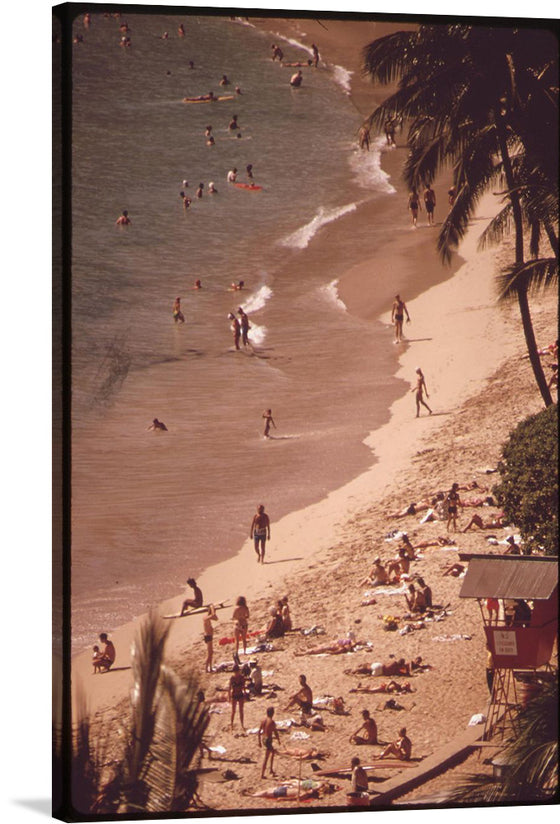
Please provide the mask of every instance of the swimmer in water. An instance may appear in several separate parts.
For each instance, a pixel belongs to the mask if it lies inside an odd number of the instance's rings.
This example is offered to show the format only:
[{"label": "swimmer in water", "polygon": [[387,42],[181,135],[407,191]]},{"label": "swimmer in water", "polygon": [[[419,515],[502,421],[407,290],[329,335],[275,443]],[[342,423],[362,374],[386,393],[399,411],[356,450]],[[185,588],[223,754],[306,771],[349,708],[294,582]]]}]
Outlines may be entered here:
[{"label": "swimmer in water", "polygon": [[116,221],[116,225],[127,225],[131,223],[131,221],[129,217],[128,216],[128,212],[127,210],[123,210],[122,214]]},{"label": "swimmer in water", "polygon": [[253,170],[252,164],[248,164],[246,167],[246,169],[247,177],[251,180],[253,179],[253,175],[252,168]]},{"label": "swimmer in water", "polygon": [[228,128],[230,131],[238,129],[239,127],[237,120],[238,120],[238,115],[234,114],[228,126]]},{"label": "swimmer in water", "polygon": [[193,289],[198,290],[202,288],[201,280],[200,279],[196,279],[193,286]]},{"label": "swimmer in water", "polygon": [[303,80],[303,76],[301,70],[297,70],[299,71],[293,75],[290,79],[290,85],[294,88],[299,88],[301,85]]},{"label": "swimmer in water", "polygon": [[199,199],[201,199],[203,196],[203,188],[204,184],[203,183],[199,183],[199,185],[196,191],[195,196]]},{"label": "swimmer in water", "polygon": [[237,179],[237,171],[238,171],[236,167],[232,167],[234,168],[228,172],[227,179],[228,182],[235,183]]},{"label": "swimmer in water", "polygon": [[184,191],[180,191],[180,196],[182,199],[184,209],[188,209],[190,207],[191,203],[191,198],[186,195]]},{"label": "swimmer in water", "polygon": [[178,36],[183,37],[185,36],[185,29],[183,24],[181,22],[178,27]]},{"label": "swimmer in water", "polygon": [[226,75],[224,74],[222,77],[222,78],[219,83],[220,86],[223,86],[230,85],[230,82]]},{"label": "swimmer in water", "polygon": [[215,184],[212,182],[210,182],[208,188],[208,193],[210,194],[214,194],[218,193],[218,191],[215,187]]},{"label": "swimmer in water", "polygon": [[154,418],[152,423],[147,429],[147,431],[154,431],[159,430],[164,431],[168,431],[167,427],[166,426],[163,422],[161,422],[156,418]]}]

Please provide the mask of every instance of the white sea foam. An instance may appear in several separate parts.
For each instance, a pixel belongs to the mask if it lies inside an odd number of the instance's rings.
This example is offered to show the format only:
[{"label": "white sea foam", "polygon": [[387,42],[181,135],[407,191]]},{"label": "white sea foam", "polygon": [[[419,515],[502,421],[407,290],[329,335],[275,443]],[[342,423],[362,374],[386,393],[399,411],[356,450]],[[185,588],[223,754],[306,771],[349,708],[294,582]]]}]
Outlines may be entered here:
[{"label": "white sea foam", "polygon": [[320,289],[321,294],[331,303],[335,305],[346,312],[347,307],[341,299],[338,292],[338,279],[336,279],[327,284],[322,286]]},{"label": "white sea foam", "polygon": [[279,241],[280,245],[294,248],[303,249],[307,247],[314,236],[323,226],[353,211],[357,208],[355,203],[351,203],[344,206],[331,209],[327,209],[321,206],[316,214],[311,221]]},{"label": "white sea foam", "polygon": [[339,65],[333,65],[333,78],[336,83],[341,86],[344,92],[349,95],[351,91],[351,80],[353,72]]},{"label": "white sea foam", "polygon": [[250,342],[256,345],[261,345],[264,341],[266,337],[267,333],[267,327],[263,325],[257,325],[251,321],[250,326],[249,334],[249,338]]},{"label": "white sea foam", "polygon": [[374,189],[385,194],[391,194],[397,192],[390,182],[390,177],[381,167],[381,159],[386,143],[384,137],[380,136],[370,142],[370,150],[368,151],[357,149],[349,156],[349,164],[353,173],[355,181],[362,188]]},{"label": "white sea foam", "polygon": [[240,304],[244,311],[248,314],[253,313],[263,308],[267,301],[272,297],[273,293],[272,289],[268,285],[263,285],[253,294],[248,297],[244,302]]}]

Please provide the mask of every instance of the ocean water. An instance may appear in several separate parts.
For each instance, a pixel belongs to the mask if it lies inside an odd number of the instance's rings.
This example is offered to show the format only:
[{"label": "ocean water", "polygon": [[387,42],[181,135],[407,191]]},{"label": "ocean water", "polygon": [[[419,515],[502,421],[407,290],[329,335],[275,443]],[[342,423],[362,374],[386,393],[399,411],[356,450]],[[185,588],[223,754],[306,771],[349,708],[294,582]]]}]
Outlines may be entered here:
[{"label": "ocean water", "polygon": [[[229,17],[132,14],[117,19],[94,13],[88,29],[78,17],[73,30],[85,40],[72,48],[72,634],[74,651],[81,651],[102,630],[111,630],[165,598],[182,593],[186,578],[239,551],[258,503],[264,503],[272,522],[321,498],[368,467],[374,459],[362,439],[387,420],[389,405],[401,390],[393,376],[397,360],[385,327],[350,316],[335,289],[341,266],[359,260],[360,237],[345,234],[335,261],[324,242],[334,225],[342,227],[367,203],[378,201],[381,207],[395,192],[382,167],[382,142],[367,154],[357,151],[356,136],[361,120],[348,94],[350,73],[342,66],[326,65],[304,71],[303,87],[293,90],[287,81],[294,70],[270,61],[270,44],[279,41],[288,60],[306,60],[310,52],[295,40],[287,41]],[[227,315],[241,305],[250,317],[250,346],[235,352]],[[227,171],[235,166],[243,182],[249,162],[260,191],[240,190],[226,182]],[[243,94],[217,103],[184,104],[181,99],[209,92],[227,94],[238,84]],[[277,428],[264,440],[262,412],[271,407]],[[181,295],[185,324],[173,323],[172,304]],[[121,48],[119,25],[128,22],[131,48]],[[165,422],[168,433],[146,431],[154,416]],[[130,212],[130,226],[114,225],[123,208]],[[233,114],[238,114],[240,138],[227,128]],[[211,124],[216,145],[207,147],[203,132]],[[184,189],[194,201],[185,211],[178,193]],[[230,291],[231,282],[245,280],[244,291]],[[223,89],[217,84],[225,73],[233,84]],[[199,182],[205,183],[202,199],[193,199]],[[252,556],[247,561],[252,574],[259,574]],[[213,181],[219,194],[208,195],[208,182]],[[176,35],[182,21],[187,36]],[[198,278],[203,289],[191,289]]]}]

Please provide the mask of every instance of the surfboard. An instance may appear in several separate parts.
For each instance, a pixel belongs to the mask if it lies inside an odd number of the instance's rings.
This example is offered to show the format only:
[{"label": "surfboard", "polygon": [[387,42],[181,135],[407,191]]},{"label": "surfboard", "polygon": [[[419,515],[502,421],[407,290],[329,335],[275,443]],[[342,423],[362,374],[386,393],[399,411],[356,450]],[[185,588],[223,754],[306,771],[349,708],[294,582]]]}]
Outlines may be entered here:
[{"label": "surfboard", "polygon": [[[403,761],[396,759],[378,759],[367,764],[362,765],[364,770],[412,768],[418,766],[419,761]],[[328,776],[350,774],[352,773],[352,767],[342,766],[338,768],[333,768],[317,771],[312,774],[315,776]]]},{"label": "surfboard", "polygon": [[[194,609],[188,611],[182,615],[180,613],[164,615],[162,617],[165,619],[172,619],[186,617],[194,615],[206,613],[209,603],[201,607]],[[221,602],[217,604],[214,604],[214,609],[217,610],[229,607],[225,602]]]},{"label": "surfboard", "polygon": [[262,186],[256,185],[257,184],[252,184],[240,182],[235,182],[234,185],[238,188],[247,190],[252,191],[258,191],[262,190]]},{"label": "surfboard", "polygon": [[204,103],[219,102],[234,99],[235,95],[221,95],[223,96],[218,96],[213,99],[200,99],[202,100],[197,99],[183,98],[182,102],[190,104],[195,103]]}]

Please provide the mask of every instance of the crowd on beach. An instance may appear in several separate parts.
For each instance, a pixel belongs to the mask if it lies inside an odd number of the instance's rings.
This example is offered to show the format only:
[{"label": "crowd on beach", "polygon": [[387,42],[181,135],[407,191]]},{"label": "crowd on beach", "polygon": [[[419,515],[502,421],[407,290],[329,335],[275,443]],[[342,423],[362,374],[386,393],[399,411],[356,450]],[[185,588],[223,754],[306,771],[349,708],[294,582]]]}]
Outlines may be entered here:
[{"label": "crowd on beach", "polygon": [[[251,613],[245,595],[239,595],[231,613],[232,633],[219,639],[220,648],[232,646],[231,658],[215,665],[215,636],[219,604],[207,603],[195,578],[186,581],[192,592],[183,601],[179,617],[200,615],[202,639],[205,647],[204,670],[208,683],[227,672],[229,679],[204,698],[211,712],[221,713],[223,704],[230,705],[229,733],[233,733],[237,716],[242,735],[256,734],[259,748],[264,750],[259,773],[264,780],[267,768],[274,777],[275,755],[290,755],[289,748],[281,746],[280,730],[290,728],[329,734],[349,713],[344,695],[317,695],[316,685],[311,686],[305,673],[299,675],[297,686],[267,681],[261,656],[274,652],[293,657],[318,656],[345,656],[362,651],[374,655],[370,641],[357,639],[354,632],[314,646],[300,647],[300,640],[322,634],[320,626],[296,627],[290,611],[290,595],[283,595],[270,605],[267,621],[250,630]],[[397,546],[385,557],[376,553],[370,570],[362,570],[356,589],[368,588],[355,605],[372,606],[396,594],[401,596],[399,615],[385,614],[378,618],[389,632],[400,626],[407,634],[425,628],[428,622],[446,621],[448,604],[437,603],[437,586],[426,582],[422,574],[423,552],[431,547],[454,549],[457,540],[449,534],[464,534],[472,530],[505,530],[509,526],[487,487],[475,482],[454,483],[446,490],[438,490],[387,515],[387,522],[406,521],[420,517],[419,526],[440,521],[442,535],[412,543],[406,531],[391,529],[386,539]],[[362,679],[348,693],[397,696],[415,692],[414,681],[432,668],[419,655],[408,660],[399,654],[381,656],[376,648],[375,655],[382,658],[344,671],[348,676]],[[391,763],[411,761],[414,745],[404,725],[388,724],[380,736],[381,721],[367,708],[361,710],[361,724],[349,737],[351,745],[375,748],[373,758]],[[484,603],[491,623],[502,614],[506,625],[530,623],[530,606],[521,600],[501,603],[493,598]],[[265,549],[271,538],[270,518],[260,503],[252,520],[249,532],[259,564],[265,564]],[[114,667],[117,651],[105,632],[93,650],[93,673],[107,673]],[[241,306],[228,314],[235,350],[250,345],[250,322]],[[368,775],[359,757],[354,755],[347,766],[351,777],[351,798],[368,792]],[[395,328],[395,344],[404,343],[403,322],[412,322],[405,302],[396,294],[390,318]],[[414,392],[417,418],[423,406],[432,415],[426,381],[421,367],[416,368]],[[266,700],[267,705],[257,730],[245,729],[245,704]],[[501,543],[494,535],[485,537],[506,554],[525,554],[527,550],[515,535],[508,535]],[[303,75],[298,61],[286,62],[281,48],[275,42],[272,47],[272,60],[299,69],[290,79],[291,87],[300,87]],[[435,195],[429,184],[422,195],[429,226],[434,226]],[[442,568],[441,577],[462,577],[466,567],[453,561]],[[272,704],[284,690],[291,690],[280,711],[289,715],[284,726],[275,719],[279,707]],[[407,203],[416,227],[421,197],[413,190]],[[185,323],[180,297],[175,298],[172,311],[174,324]],[[300,748],[296,757],[320,759],[320,749],[310,746]],[[276,425],[270,408],[263,412],[265,438]],[[489,508],[488,518],[475,512],[461,524],[460,516],[463,510]],[[387,143],[394,146],[397,123],[387,123],[386,128]],[[318,68],[319,50],[313,44],[313,58],[300,66]],[[154,417],[148,431],[167,431],[166,424]],[[290,789],[281,794],[252,793],[257,797],[296,797]],[[183,180],[182,200],[185,210],[190,208],[192,201],[185,193],[188,182]],[[188,99],[193,102],[217,100],[212,93]],[[131,225],[126,209],[116,221],[118,225]],[[239,130],[238,115],[233,115],[228,127],[232,132]],[[369,148],[369,132],[360,133],[361,148]],[[227,183],[236,183],[238,171],[234,166],[227,176]],[[557,359],[557,343],[541,353]],[[392,696],[387,703],[390,710],[404,710]],[[205,134],[207,145],[213,145],[212,126],[208,125]],[[243,290],[243,280],[230,284],[233,291]],[[362,684],[363,678],[382,679],[371,686]],[[249,183],[253,182],[253,166],[245,167]],[[200,183],[194,198],[203,198],[204,184]],[[217,194],[214,183],[209,183],[208,194]],[[229,85],[230,81],[224,74],[219,85]],[[198,279],[192,288],[201,289],[203,284]],[[181,24],[177,35],[186,35]],[[286,646],[274,646],[280,638]],[[455,194],[449,190],[450,204]],[[204,752],[211,757],[209,745]],[[121,26],[130,47],[130,39]]]}]

